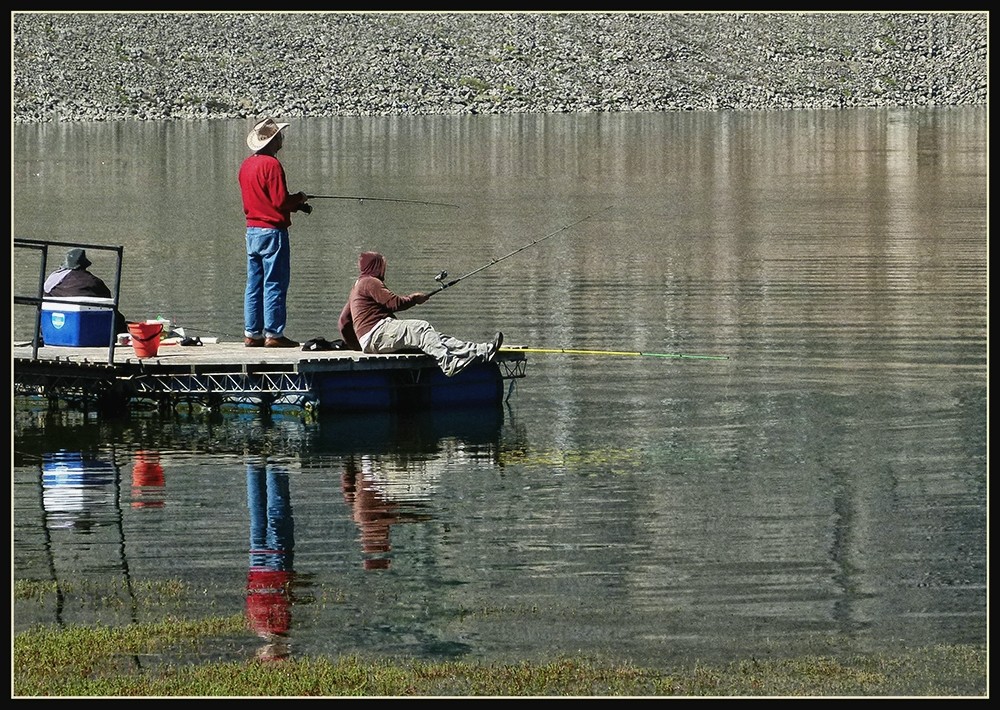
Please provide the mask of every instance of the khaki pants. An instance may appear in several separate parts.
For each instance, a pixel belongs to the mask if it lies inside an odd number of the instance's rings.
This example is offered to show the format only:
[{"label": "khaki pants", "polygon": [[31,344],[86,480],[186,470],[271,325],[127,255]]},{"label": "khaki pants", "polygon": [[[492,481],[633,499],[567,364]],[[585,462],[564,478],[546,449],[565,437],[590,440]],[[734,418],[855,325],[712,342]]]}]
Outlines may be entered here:
[{"label": "khaki pants", "polygon": [[385,319],[374,328],[364,349],[365,353],[390,353],[408,349],[417,349],[434,357],[443,373],[450,378],[475,362],[485,362],[489,353],[490,343],[471,343],[437,332],[427,321],[416,319]]}]

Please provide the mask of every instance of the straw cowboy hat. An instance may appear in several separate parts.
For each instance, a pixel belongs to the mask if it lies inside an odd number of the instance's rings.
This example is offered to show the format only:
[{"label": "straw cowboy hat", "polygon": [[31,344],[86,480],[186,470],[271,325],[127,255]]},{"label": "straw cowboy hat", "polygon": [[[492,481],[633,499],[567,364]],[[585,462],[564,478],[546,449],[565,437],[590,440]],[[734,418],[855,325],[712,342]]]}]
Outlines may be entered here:
[{"label": "straw cowboy hat", "polygon": [[248,135],[246,141],[249,148],[254,152],[261,150],[282,130],[288,126],[288,123],[278,123],[269,117],[257,123]]}]

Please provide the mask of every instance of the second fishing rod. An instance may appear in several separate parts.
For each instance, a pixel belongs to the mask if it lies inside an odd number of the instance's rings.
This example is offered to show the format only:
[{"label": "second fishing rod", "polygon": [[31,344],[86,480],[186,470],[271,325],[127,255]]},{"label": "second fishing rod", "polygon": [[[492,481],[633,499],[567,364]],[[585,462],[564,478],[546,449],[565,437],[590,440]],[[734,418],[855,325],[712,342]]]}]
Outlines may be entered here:
[{"label": "second fishing rod", "polygon": [[481,272],[543,241],[555,236],[599,214],[611,209],[611,205],[591,213],[571,223],[565,225],[502,256],[494,259],[484,265],[450,281],[445,281],[448,275],[448,271],[441,271],[433,278],[441,285],[427,294],[429,297],[441,292],[472,276]]}]

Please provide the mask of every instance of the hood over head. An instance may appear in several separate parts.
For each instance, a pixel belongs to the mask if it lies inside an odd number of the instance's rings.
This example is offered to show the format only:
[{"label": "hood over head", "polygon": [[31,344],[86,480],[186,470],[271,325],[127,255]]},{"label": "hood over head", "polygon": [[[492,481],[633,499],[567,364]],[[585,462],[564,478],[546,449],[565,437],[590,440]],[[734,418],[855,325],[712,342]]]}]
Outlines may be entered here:
[{"label": "hood over head", "polygon": [[377,252],[371,251],[361,252],[359,259],[359,272],[361,276],[372,276],[379,279],[384,279],[386,266],[386,262],[384,256]]}]

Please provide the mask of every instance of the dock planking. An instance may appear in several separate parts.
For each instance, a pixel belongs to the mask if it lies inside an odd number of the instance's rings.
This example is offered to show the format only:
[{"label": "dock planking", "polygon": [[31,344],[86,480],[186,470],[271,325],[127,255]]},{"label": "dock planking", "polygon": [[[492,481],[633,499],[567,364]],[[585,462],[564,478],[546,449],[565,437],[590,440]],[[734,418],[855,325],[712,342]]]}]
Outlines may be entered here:
[{"label": "dock planking", "polygon": [[276,402],[300,401],[315,409],[360,410],[499,404],[503,396],[502,382],[525,377],[525,355],[515,348],[502,350],[495,362],[475,364],[453,378],[446,378],[431,357],[421,352],[369,354],[348,350],[304,351],[300,348],[247,348],[240,341],[185,345],[164,340],[153,357],[138,358],[132,345],[105,347],[39,346],[36,353],[31,342],[13,344],[15,390],[55,396],[68,392],[106,402],[112,392],[113,410],[127,409],[127,402],[139,398],[155,399],[165,404],[196,400],[211,408],[226,400],[253,400],[266,407]]},{"label": "dock planking", "polygon": [[[405,367],[424,367],[436,364],[431,357],[421,352],[404,352],[388,354],[368,354],[352,350],[304,351],[299,348],[249,348],[240,343],[219,342],[202,345],[183,346],[178,343],[161,343],[155,356],[147,358],[138,358],[132,346],[114,345],[113,364],[124,369],[139,367],[145,369],[187,369],[194,371],[216,368],[229,369],[279,368],[291,371],[340,370],[366,370]],[[108,347],[43,346],[38,347],[37,360],[44,362],[67,362],[109,366]],[[14,344],[13,352],[16,360],[31,359],[32,345],[27,342]],[[515,348],[502,349],[497,361],[524,361],[524,354]]]}]

